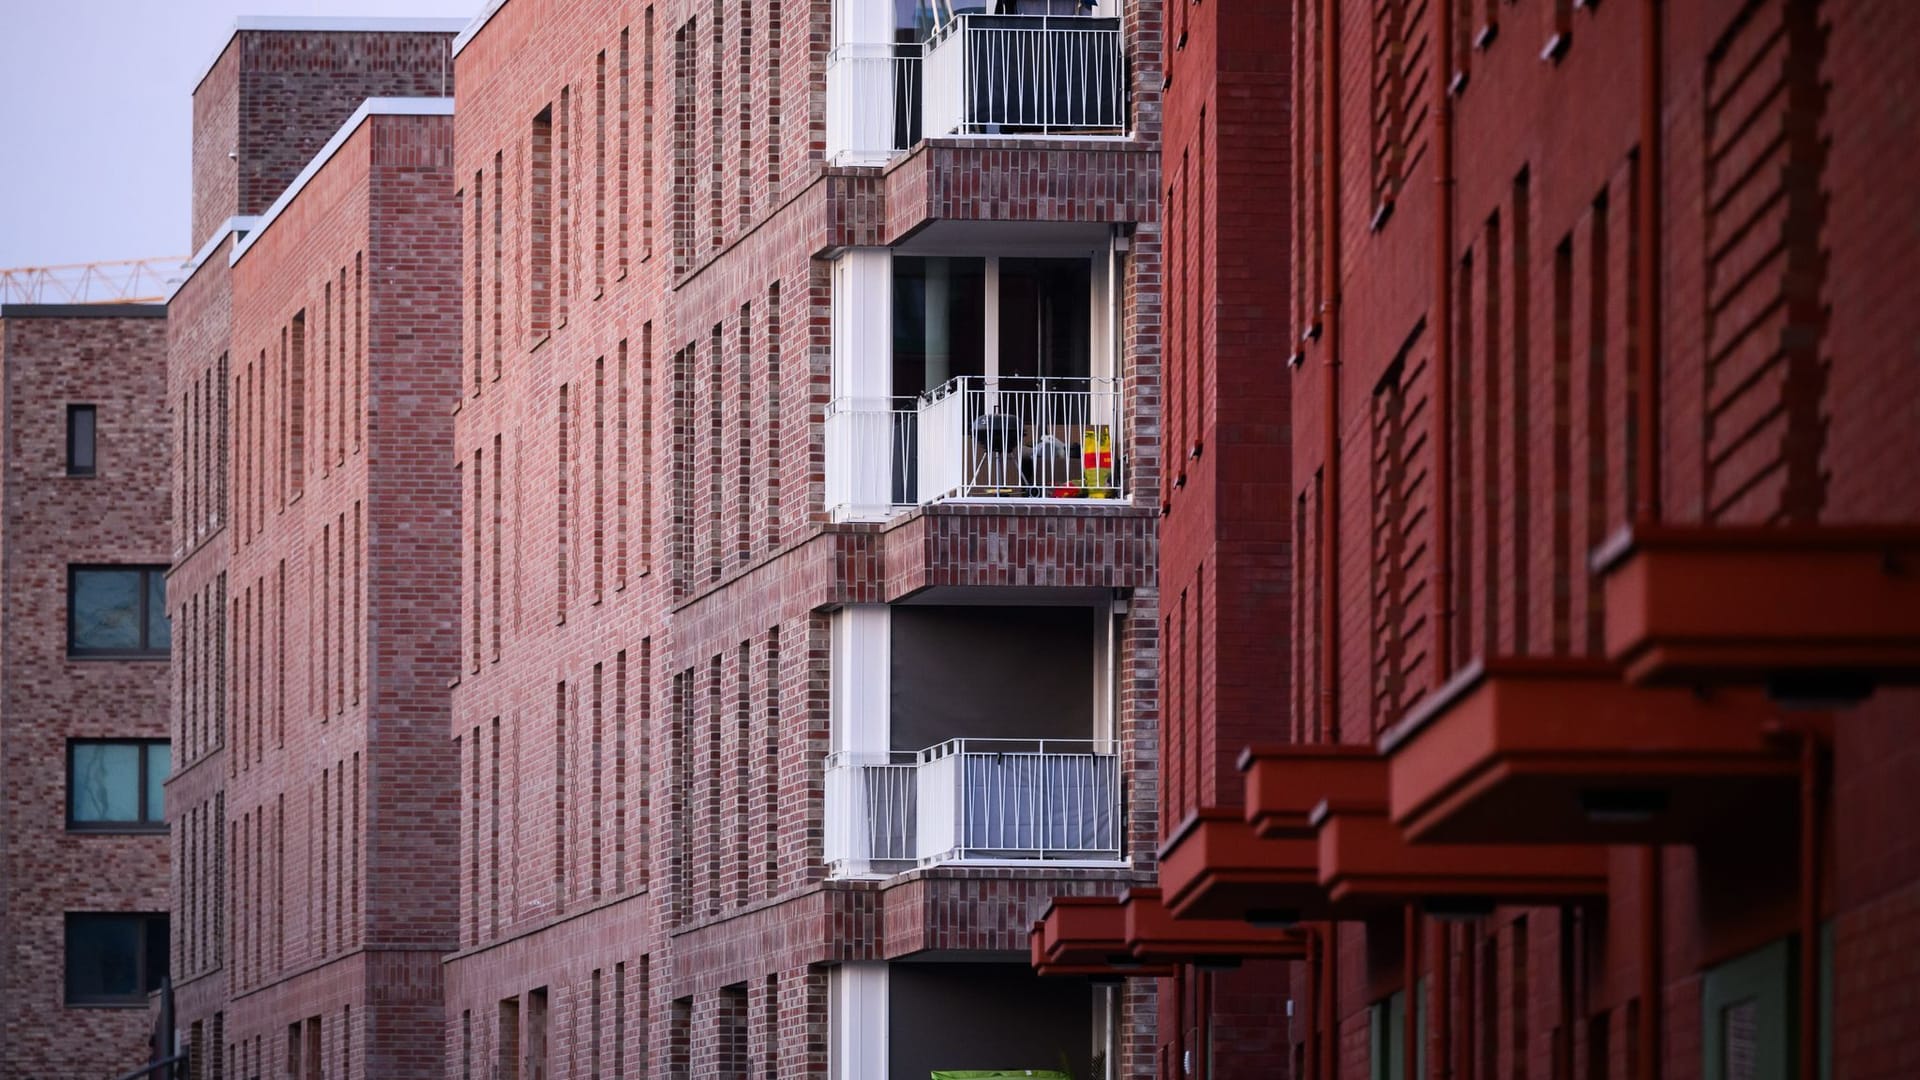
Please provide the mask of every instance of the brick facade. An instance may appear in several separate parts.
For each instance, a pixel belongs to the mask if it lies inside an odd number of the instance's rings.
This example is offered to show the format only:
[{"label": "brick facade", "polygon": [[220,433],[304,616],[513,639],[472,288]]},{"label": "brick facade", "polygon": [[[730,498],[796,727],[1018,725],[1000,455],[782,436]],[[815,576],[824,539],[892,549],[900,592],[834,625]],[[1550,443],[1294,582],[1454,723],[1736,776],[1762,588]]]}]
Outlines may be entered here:
[{"label": "brick facade", "polygon": [[[1891,59],[1915,13],[1899,3],[1739,0],[1699,3],[1297,4],[1290,165],[1273,179],[1294,191],[1293,316],[1273,323],[1302,351],[1291,391],[1295,627],[1333,627],[1295,641],[1291,739],[1367,743],[1471,661],[1496,657],[1597,657],[1606,614],[1592,552],[1629,522],[1771,525],[1915,521],[1911,475],[1912,317],[1887,286],[1912,260],[1900,179],[1914,172],[1910,141],[1886,142],[1914,89],[1911,69]],[[1459,925],[1422,920],[1423,939],[1441,934],[1454,981],[1437,999],[1431,1075],[1692,1078],[1723,1035],[1702,1000],[1730,962],[1797,941],[1800,883],[1792,806],[1766,806],[1686,847],[1616,852],[1606,903],[1581,909],[1508,909]],[[1895,733],[1915,715],[1911,692],[1883,688],[1862,706],[1837,713],[1830,760],[1819,772],[1819,918],[1831,931],[1831,1068],[1837,1077],[1907,1076],[1917,1061],[1892,1019],[1903,1003],[1919,882],[1904,821],[1913,817],[1916,753]],[[1398,924],[1342,924],[1333,967],[1297,977],[1294,997],[1307,1001],[1323,975],[1338,982],[1335,1067],[1309,1072],[1323,1078],[1369,1076],[1369,1008],[1403,987],[1404,932]],[[1661,25],[1658,179],[1649,186],[1642,119],[1647,10]],[[1647,894],[1660,898],[1659,999],[1642,1001]],[[1437,312],[1436,237],[1449,198],[1452,245],[1440,253],[1452,309]],[[1451,107],[1453,175],[1436,175],[1440,153],[1442,88]],[[1436,337],[1450,324],[1450,366],[1436,367]],[[1637,1040],[1657,1023],[1657,1054],[1643,1061]]]},{"label": "brick facade", "polygon": [[[169,302],[168,402],[173,415],[174,569],[168,585],[178,664],[172,692],[176,771],[168,786],[176,855],[173,895],[177,1030],[199,1079],[277,1074],[291,1055],[340,1075],[419,1075],[438,1067],[438,1040],[410,1037],[438,1027],[438,954],[451,933],[447,907],[413,873],[451,880],[428,857],[452,840],[433,831],[450,802],[451,764],[421,730],[440,731],[452,659],[443,653],[453,582],[416,596],[380,587],[400,567],[424,583],[446,558],[455,503],[442,471],[457,324],[432,325],[449,304],[457,242],[443,213],[452,124],[445,116],[376,116],[356,126],[258,237],[249,234],[369,96],[442,94],[450,85],[449,46],[457,21],[243,19],[194,90],[194,238],[200,250]],[[302,316],[300,393],[291,393],[295,315]],[[422,822],[405,832],[374,828],[400,814]],[[299,465],[292,460],[294,399],[300,399]]]},{"label": "brick facade", "polygon": [[[1159,484],[1165,506],[1160,565],[1164,635],[1160,680],[1165,725],[1163,827],[1169,833],[1199,807],[1241,804],[1236,758],[1244,745],[1283,738],[1294,626],[1289,620],[1290,552],[1287,344],[1274,324],[1283,319],[1292,284],[1286,261],[1291,226],[1289,191],[1274,181],[1291,167],[1288,104],[1291,18],[1286,5],[1180,4],[1171,16],[1161,198],[1166,242],[1163,329],[1167,360],[1163,430],[1167,453]],[[1271,961],[1224,973],[1187,968],[1163,990],[1159,1027],[1163,1077],[1181,1076],[1176,1063],[1191,1054],[1196,1075],[1220,1078],[1291,1076],[1284,1020],[1287,966]]]},{"label": "brick facade", "polygon": [[[1115,891],[1150,878],[1158,818],[1158,81],[1159,5],[1127,4],[1128,138],[927,139],[885,168],[828,168],[822,151],[829,3],[785,5],[495,5],[457,50],[459,119],[374,115],[343,139],[263,225],[259,217],[363,96],[439,92],[438,42],[414,31],[242,26],[196,92],[196,265],[173,299],[169,400],[176,412],[173,614],[193,663],[174,682],[182,869],[175,882],[181,1036],[195,1049],[196,1075],[558,1075],[807,1075],[826,1071],[836,967],[962,959],[1019,984],[1028,923],[1053,894]],[[833,389],[832,263],[846,248],[903,244],[939,224],[1030,222],[1040,236],[1119,236],[1113,329],[1130,500],[926,505],[873,522],[837,522],[826,503],[825,415]],[[906,603],[1068,604],[1111,615],[1106,674],[1127,810],[1118,832],[1123,865],[1094,868],[944,865],[878,879],[828,879],[822,775],[832,732],[834,621],[845,607]],[[1116,998],[1120,1076],[1150,1067],[1155,993],[1141,985]],[[1079,1055],[1092,1032],[1061,1037]]]},{"label": "brick facade", "polygon": [[[129,826],[82,832],[69,825],[69,739],[166,740],[167,658],[75,658],[68,651],[70,565],[166,566],[167,560],[166,416],[162,399],[167,328],[164,307],[129,305],[70,308],[26,305],[0,308],[0,422],[6,433],[0,459],[0,509],[5,565],[0,724],[0,1077],[110,1075],[145,1056],[149,1025],[140,1001],[128,1006],[68,1006],[65,923],[68,912],[166,913],[169,856],[166,832]],[[68,475],[68,406],[95,406],[97,455],[92,475]]]},{"label": "brick facade", "polygon": [[[1032,918],[1056,892],[1115,891],[1150,874],[1156,823],[1158,256],[1158,3],[1130,3],[1126,48],[1133,61],[1133,137],[1122,141],[928,139],[883,168],[828,168],[824,156],[830,3],[721,4],[504,4],[458,51],[457,184],[462,202],[464,365],[455,447],[463,494],[461,669],[451,732],[462,766],[460,950],[449,960],[446,1043],[449,1076],[550,1067],[550,1075],[825,1075],[834,966],[966,956],[1017,963]],[[1119,225],[1131,230],[1121,332],[1134,482],[1130,506],[930,504],[874,523],[836,523],[827,506],[825,415],[833,392],[833,262],[846,247],[897,245],[928,227],[980,220]],[[830,742],[835,610],[936,596],[997,602],[1094,594],[1131,600],[1117,627],[1118,730],[1130,793],[1126,871],[932,867],[880,881],[829,879],[823,862],[823,773]],[[1121,1076],[1149,1068],[1152,990],[1128,992]]]}]

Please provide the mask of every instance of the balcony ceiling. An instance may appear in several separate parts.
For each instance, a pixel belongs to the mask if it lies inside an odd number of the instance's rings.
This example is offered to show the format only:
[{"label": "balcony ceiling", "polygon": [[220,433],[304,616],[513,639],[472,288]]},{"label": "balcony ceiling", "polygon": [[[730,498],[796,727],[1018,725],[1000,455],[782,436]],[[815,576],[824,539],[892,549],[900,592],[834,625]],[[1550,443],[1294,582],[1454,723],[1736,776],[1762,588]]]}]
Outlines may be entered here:
[{"label": "balcony ceiling", "polygon": [[956,220],[936,220],[929,223],[894,246],[895,254],[916,255],[1027,257],[1089,255],[1107,248],[1111,228],[1107,223]]}]

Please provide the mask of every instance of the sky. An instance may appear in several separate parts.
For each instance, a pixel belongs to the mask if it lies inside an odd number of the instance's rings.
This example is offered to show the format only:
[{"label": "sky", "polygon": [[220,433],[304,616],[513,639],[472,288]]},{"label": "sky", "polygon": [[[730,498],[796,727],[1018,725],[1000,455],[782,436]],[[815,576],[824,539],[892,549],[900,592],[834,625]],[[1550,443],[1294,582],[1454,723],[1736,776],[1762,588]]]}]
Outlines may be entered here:
[{"label": "sky", "polygon": [[117,0],[0,0],[0,213],[0,268],[189,255],[191,93],[240,15],[409,16],[471,18],[485,0]]}]

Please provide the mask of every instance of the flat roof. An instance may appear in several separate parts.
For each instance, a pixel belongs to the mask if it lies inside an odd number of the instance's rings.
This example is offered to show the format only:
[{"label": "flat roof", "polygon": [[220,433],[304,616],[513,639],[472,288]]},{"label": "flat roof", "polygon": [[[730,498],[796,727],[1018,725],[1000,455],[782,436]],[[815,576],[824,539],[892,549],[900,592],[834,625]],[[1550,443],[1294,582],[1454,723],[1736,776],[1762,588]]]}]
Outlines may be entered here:
[{"label": "flat roof", "polygon": [[141,318],[165,318],[168,307],[163,303],[103,303],[99,304],[14,304],[0,305],[0,319]]},{"label": "flat roof", "polygon": [[265,212],[256,219],[256,224],[237,241],[229,257],[229,265],[236,265],[242,257],[364,121],[374,115],[451,116],[454,112],[454,99],[447,97],[377,97],[365,99]]},{"label": "flat roof", "polygon": [[457,57],[464,48],[487,24],[490,20],[505,4],[508,0],[487,0],[485,7],[477,14],[455,38],[451,50],[452,55]]},{"label": "flat roof", "polygon": [[318,32],[347,33],[431,33],[456,34],[469,25],[469,20],[453,18],[395,17],[360,16],[351,17],[250,15],[238,17],[200,70],[192,86],[196,91],[238,34],[245,31]]}]

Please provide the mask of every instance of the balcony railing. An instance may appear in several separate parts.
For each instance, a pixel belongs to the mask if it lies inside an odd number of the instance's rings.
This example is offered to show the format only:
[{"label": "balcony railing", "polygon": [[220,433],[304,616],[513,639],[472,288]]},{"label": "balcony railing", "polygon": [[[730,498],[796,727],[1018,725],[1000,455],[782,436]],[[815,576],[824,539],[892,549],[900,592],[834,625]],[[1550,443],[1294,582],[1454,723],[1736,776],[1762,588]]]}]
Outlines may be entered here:
[{"label": "balcony railing", "polygon": [[919,44],[841,43],[830,52],[827,69],[829,112],[827,130],[827,158],[836,165],[882,164],[896,151],[910,148],[920,140],[923,115],[922,86],[922,48]]},{"label": "balcony railing", "polygon": [[1019,16],[970,14],[958,16],[935,32],[926,49],[925,131],[930,135],[1125,135],[1128,109],[1125,60],[1120,19],[1082,16]]},{"label": "balcony railing", "polygon": [[826,859],[835,874],[887,872],[954,861],[1058,861],[1111,863],[1121,860],[1123,837],[1119,761],[1110,743],[1074,740],[961,740],[949,741],[923,751],[870,754],[840,752],[828,757]]},{"label": "balcony railing", "polygon": [[1112,499],[1125,496],[1127,463],[1121,430],[1119,389],[1115,380],[958,377],[917,398],[837,398],[827,410],[827,505],[840,517],[882,516],[893,508],[955,498]]}]

